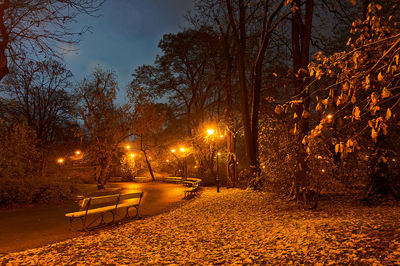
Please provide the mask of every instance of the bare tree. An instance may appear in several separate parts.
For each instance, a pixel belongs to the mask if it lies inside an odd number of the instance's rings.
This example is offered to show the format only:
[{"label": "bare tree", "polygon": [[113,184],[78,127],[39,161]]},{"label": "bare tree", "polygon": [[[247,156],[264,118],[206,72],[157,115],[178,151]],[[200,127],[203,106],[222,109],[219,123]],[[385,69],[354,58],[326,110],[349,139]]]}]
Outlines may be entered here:
[{"label": "bare tree", "polygon": [[76,89],[76,95],[80,101],[78,104],[78,118],[84,122],[82,130],[79,132],[81,137],[87,137],[89,141],[89,156],[95,168],[95,173],[94,177],[98,184],[99,189],[103,188],[109,177],[108,175],[112,161],[118,153],[119,146],[130,134],[132,126],[132,116],[127,106],[117,107],[114,102],[118,88],[114,73],[97,68],[92,75],[83,80]]},{"label": "bare tree", "polygon": [[[280,23],[288,14],[283,11],[285,1],[274,1],[274,4],[269,1],[250,1],[240,0],[234,5],[231,0],[226,0],[225,2],[229,18],[229,22],[232,26],[233,38],[236,45],[236,57],[238,68],[238,75],[241,94],[241,109],[244,132],[246,150],[253,175],[258,176],[260,171],[258,157],[258,135],[260,94],[263,81],[263,65],[266,53],[272,33]],[[249,36],[250,30],[255,31],[254,35],[258,37],[258,44],[255,49],[255,55],[251,60],[251,70],[248,71],[246,58],[249,56]],[[256,181],[252,186],[256,188],[260,185]],[[250,77],[247,76],[250,71]]]},{"label": "bare tree", "polygon": [[39,0],[1,0],[0,6],[0,81],[9,71],[9,67],[11,63],[18,65],[22,58],[44,58],[50,56],[61,55],[63,48],[74,49],[70,46],[79,42],[81,36],[87,29],[87,28],[75,33],[70,26],[79,14],[95,14],[99,9],[105,0],[49,0],[45,1]]},{"label": "bare tree", "polygon": [[73,102],[70,94],[67,90],[71,88],[70,80],[72,76],[71,72],[66,69],[64,65],[57,61],[51,60],[40,62],[29,61],[22,64],[20,69],[15,67],[11,69],[10,73],[0,87],[0,91],[4,98],[3,101],[6,103],[8,115],[11,115],[12,119],[26,124],[35,131],[38,140],[37,147],[41,153],[42,159],[42,170],[44,171],[46,167],[46,158],[51,147],[58,138],[61,131],[72,119]]}]

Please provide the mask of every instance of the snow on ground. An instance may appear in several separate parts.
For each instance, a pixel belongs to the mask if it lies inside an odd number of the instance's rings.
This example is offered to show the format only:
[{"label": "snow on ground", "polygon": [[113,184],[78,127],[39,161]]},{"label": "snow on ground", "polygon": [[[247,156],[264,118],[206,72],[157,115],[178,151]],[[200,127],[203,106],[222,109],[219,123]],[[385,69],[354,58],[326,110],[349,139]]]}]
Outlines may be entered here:
[{"label": "snow on ground", "polygon": [[292,264],[308,263],[317,264],[400,264],[400,203],[390,202],[386,205],[373,207],[354,204],[352,200],[340,199],[321,202],[319,209],[312,211],[306,211],[286,202],[271,194],[236,189],[224,190],[218,194],[212,188],[205,188],[196,199],[191,200],[183,206],[166,213],[102,230],[94,231],[86,235],[63,242],[21,252],[8,254],[0,258],[0,264],[37,264],[58,265],[63,264],[94,265],[115,264],[119,265],[146,264]]}]

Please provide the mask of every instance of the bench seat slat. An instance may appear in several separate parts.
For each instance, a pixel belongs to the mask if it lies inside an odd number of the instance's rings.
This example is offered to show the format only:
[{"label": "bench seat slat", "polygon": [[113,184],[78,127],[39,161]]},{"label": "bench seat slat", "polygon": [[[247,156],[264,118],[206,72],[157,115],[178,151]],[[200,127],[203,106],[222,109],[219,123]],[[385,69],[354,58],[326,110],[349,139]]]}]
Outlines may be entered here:
[{"label": "bench seat slat", "polygon": [[[101,213],[109,211],[115,210],[115,206],[105,206],[107,207],[103,207],[94,209],[89,209],[87,212],[88,215],[93,214]],[[65,214],[65,216],[69,217],[73,217],[76,218],[85,216],[86,212],[84,209],[83,211],[81,211],[70,213]]]},{"label": "bench seat slat", "polygon": [[124,203],[118,204],[117,208],[121,208],[134,207],[139,206],[139,203],[137,202],[128,202]]}]

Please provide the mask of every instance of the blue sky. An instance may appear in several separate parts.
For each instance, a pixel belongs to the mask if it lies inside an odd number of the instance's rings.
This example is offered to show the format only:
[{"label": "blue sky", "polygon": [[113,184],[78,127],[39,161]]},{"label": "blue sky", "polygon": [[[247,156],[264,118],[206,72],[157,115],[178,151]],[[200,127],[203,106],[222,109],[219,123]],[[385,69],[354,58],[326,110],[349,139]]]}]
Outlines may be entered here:
[{"label": "blue sky", "polygon": [[125,102],[126,88],[131,79],[131,75],[136,67],[145,64],[153,64],[156,55],[160,52],[157,46],[159,41],[164,34],[177,32],[189,26],[183,17],[192,6],[192,0],[108,0],[104,5],[100,13],[100,17],[79,17],[76,27],[91,26],[92,33],[86,33],[83,39],[77,47],[77,51],[72,52],[65,54],[65,61],[68,67],[73,73],[76,79],[80,80],[87,75],[91,73],[96,66],[99,65],[106,69],[113,69],[117,74],[120,91],[117,101],[121,103]]}]

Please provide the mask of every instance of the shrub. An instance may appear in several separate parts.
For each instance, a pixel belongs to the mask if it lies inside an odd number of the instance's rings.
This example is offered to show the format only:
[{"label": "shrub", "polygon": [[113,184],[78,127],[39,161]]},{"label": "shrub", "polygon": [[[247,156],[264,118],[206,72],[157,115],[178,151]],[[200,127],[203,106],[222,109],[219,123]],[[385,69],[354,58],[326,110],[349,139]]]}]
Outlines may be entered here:
[{"label": "shrub", "polygon": [[0,205],[28,204],[39,203],[55,203],[73,199],[74,196],[78,191],[74,185],[65,181],[44,179],[37,179],[23,178],[19,179],[3,178],[0,181]]}]

